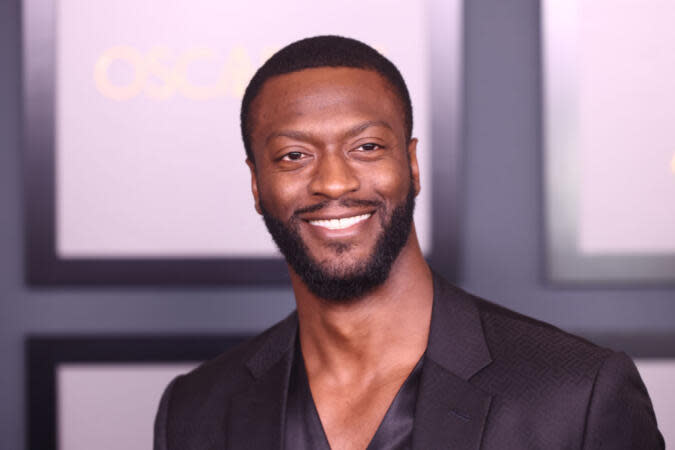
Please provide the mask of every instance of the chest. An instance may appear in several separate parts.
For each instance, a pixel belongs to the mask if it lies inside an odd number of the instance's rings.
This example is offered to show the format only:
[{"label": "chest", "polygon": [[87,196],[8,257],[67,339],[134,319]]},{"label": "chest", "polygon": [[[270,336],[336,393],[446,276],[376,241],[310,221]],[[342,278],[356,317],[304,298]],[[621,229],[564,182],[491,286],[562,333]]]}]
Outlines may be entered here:
[{"label": "chest", "polygon": [[414,368],[391,373],[386,377],[374,377],[368,382],[358,382],[343,386],[337,385],[330,380],[317,377],[310,381],[304,369],[304,364],[296,364],[291,374],[288,394],[285,447],[297,450],[360,449],[378,450],[383,449],[410,449],[412,444],[412,433],[423,359],[421,358]]},{"label": "chest", "polygon": [[313,397],[318,415],[331,449],[366,449],[378,430],[405,379],[397,379],[390,382],[361,389],[353,390],[341,390],[328,387],[318,387],[312,390]]}]

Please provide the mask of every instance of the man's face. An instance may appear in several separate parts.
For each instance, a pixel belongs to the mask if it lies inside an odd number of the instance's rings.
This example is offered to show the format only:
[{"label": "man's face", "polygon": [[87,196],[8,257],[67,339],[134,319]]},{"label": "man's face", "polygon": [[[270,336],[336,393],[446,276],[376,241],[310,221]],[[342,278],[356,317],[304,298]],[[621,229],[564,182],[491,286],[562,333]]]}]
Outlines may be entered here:
[{"label": "man's face", "polygon": [[414,198],[419,190],[419,176],[415,150],[416,140],[407,143],[402,104],[385,79],[375,72],[350,68],[314,68],[275,77],[266,82],[251,108],[252,129],[251,138],[255,166],[249,161],[252,174],[252,187],[257,209],[264,217],[269,230],[292,268],[300,276],[311,291],[323,298],[340,300],[357,298],[384,281],[392,264],[407,241],[410,231]]}]

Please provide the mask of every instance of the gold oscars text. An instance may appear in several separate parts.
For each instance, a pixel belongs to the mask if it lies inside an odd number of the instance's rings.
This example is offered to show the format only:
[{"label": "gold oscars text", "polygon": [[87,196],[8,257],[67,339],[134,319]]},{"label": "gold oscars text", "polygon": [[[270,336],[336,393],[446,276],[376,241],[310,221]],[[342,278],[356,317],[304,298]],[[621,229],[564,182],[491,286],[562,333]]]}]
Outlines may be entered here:
[{"label": "gold oscars text", "polygon": [[[217,51],[211,48],[192,48],[178,52],[169,48],[160,46],[153,47],[144,52],[133,46],[113,46],[102,52],[94,64],[93,77],[96,88],[104,97],[118,101],[130,100],[140,96],[156,100],[168,100],[175,96],[180,96],[192,100],[208,100],[226,97],[240,99],[256,67],[274,53],[277,48],[273,47],[264,48],[258,55],[260,60],[253,62],[251,52],[243,46],[234,46],[225,51]],[[212,82],[208,84],[196,83],[190,80],[189,73],[190,65],[198,64],[212,75]],[[124,64],[130,69],[131,77],[123,83],[113,82],[110,77],[110,69],[115,64]]]}]

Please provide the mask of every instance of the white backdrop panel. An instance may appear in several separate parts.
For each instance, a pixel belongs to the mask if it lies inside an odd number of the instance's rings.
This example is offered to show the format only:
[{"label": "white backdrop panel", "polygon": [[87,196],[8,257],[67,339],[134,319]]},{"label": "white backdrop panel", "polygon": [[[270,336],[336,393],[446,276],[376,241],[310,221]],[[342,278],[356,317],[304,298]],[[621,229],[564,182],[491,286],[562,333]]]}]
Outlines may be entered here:
[{"label": "white backdrop panel", "polygon": [[87,0],[57,1],[56,41],[56,183],[57,255],[63,258],[273,256],[277,252],[253,206],[249,175],[239,131],[239,111],[242,91],[256,68],[274,51],[295,40],[317,34],[340,34],[360,39],[379,49],[399,67],[410,89],[415,113],[415,135],[420,138],[419,152],[423,185],[415,218],[424,251],[430,249],[430,155],[428,23],[424,1],[354,0],[327,2],[310,0],[226,2],[217,0],[186,1],[140,0],[93,1]]},{"label": "white backdrop panel", "polygon": [[152,449],[154,418],[163,390],[175,376],[191,371],[198,363],[144,364],[73,364],[61,364],[57,368],[57,430],[59,450],[137,450]]},{"label": "white backdrop panel", "polygon": [[675,128],[672,124],[675,117],[675,37],[675,2],[668,0],[591,0],[578,2],[577,68],[579,128],[578,142],[581,158],[580,250],[589,254],[634,253],[675,253]]}]

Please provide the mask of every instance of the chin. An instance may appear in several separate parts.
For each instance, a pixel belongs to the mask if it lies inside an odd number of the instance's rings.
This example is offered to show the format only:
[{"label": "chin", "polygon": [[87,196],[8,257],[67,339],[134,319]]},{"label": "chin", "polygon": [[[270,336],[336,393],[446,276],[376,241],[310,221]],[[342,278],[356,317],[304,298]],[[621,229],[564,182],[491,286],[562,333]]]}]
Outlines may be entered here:
[{"label": "chin", "polygon": [[388,276],[388,268],[373,271],[366,267],[360,265],[358,266],[324,268],[317,266],[300,274],[299,275],[308,290],[321,299],[337,303],[348,303],[359,300],[374,290],[385,282]]},{"label": "chin", "polygon": [[360,262],[352,262],[354,261],[337,263],[334,261],[330,262],[324,262],[316,264],[316,268],[321,271],[323,279],[349,279],[363,276],[368,270],[368,266],[367,261]]}]

